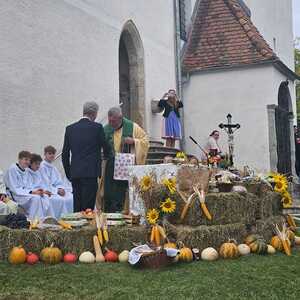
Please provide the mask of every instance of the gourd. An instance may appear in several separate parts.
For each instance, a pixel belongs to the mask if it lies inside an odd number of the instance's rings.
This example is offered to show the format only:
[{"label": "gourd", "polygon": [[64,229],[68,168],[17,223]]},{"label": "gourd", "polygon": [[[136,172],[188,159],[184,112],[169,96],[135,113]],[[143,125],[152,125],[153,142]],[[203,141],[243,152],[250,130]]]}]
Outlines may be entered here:
[{"label": "gourd", "polygon": [[75,254],[71,253],[68,253],[64,255],[63,260],[65,263],[75,263],[77,260],[77,256]]},{"label": "gourd", "polygon": [[96,256],[95,259],[96,262],[105,262],[105,259],[102,252],[98,237],[95,234],[93,237],[94,248]]},{"label": "gourd", "polygon": [[53,242],[50,247],[47,247],[42,250],[40,254],[40,257],[43,262],[50,264],[56,264],[62,261],[63,256],[61,251],[59,248],[55,247],[54,246]]},{"label": "gourd", "polygon": [[201,252],[201,259],[207,261],[213,261],[218,259],[219,255],[216,249],[212,248],[213,247],[209,247],[205,249]]},{"label": "gourd", "polygon": [[251,234],[253,235],[249,235],[245,240],[245,244],[246,244],[250,247],[251,251],[251,252],[259,254],[267,254],[267,244],[263,237],[259,235],[255,234]]},{"label": "gourd", "polygon": [[295,237],[295,245],[300,245],[300,237],[296,236]]},{"label": "gourd", "polygon": [[181,246],[178,258],[179,258],[179,261],[187,262],[191,262],[193,259],[193,254],[191,249],[187,247],[182,243]]},{"label": "gourd", "polygon": [[177,247],[176,243],[169,242],[164,244],[164,248],[168,248],[177,249]]},{"label": "gourd", "polygon": [[29,252],[26,257],[26,263],[31,265],[36,264],[39,260],[38,254],[37,256],[35,253],[33,253]]},{"label": "gourd", "polygon": [[238,249],[239,253],[243,256],[250,254],[251,250],[249,246],[246,244],[240,244],[239,246],[238,244]]},{"label": "gourd", "polygon": [[23,264],[26,260],[26,253],[25,249],[21,246],[17,246],[19,247],[13,247],[10,252],[9,255],[8,259],[11,264]]},{"label": "gourd", "polygon": [[276,252],[275,248],[271,245],[267,245],[268,248],[267,249],[268,254],[275,254]]},{"label": "gourd", "polygon": [[127,250],[122,251],[119,255],[118,258],[119,261],[124,263],[127,262],[128,262],[129,255],[129,251]]},{"label": "gourd", "polygon": [[229,242],[224,243],[221,245],[219,253],[221,257],[226,258],[224,259],[231,258],[235,258],[239,256],[239,251],[236,242],[232,240],[227,241]]},{"label": "gourd", "polygon": [[288,229],[287,232],[287,236],[293,246],[294,243],[295,237],[295,234],[292,230]]},{"label": "gourd", "polygon": [[83,252],[79,257],[79,261],[82,263],[93,263],[95,262],[95,258],[94,254],[89,251],[85,251],[87,252]]},{"label": "gourd", "polygon": [[105,261],[110,262],[117,262],[118,260],[118,254],[115,252],[111,250],[107,250],[107,251],[104,256],[105,257]]}]

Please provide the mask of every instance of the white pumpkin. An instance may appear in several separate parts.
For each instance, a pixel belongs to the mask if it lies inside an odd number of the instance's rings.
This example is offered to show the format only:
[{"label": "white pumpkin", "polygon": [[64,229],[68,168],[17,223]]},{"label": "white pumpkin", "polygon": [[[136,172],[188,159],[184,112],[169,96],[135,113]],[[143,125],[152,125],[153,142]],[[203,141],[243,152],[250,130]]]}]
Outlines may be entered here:
[{"label": "white pumpkin", "polygon": [[300,245],[300,237],[296,236],[295,237],[294,241],[295,245]]},{"label": "white pumpkin", "polygon": [[205,249],[201,252],[201,258],[202,260],[211,261],[217,260],[219,255],[218,254],[217,250],[213,249],[215,248],[210,247]]},{"label": "white pumpkin", "polygon": [[125,250],[121,252],[118,257],[120,263],[121,262],[128,262],[129,255],[129,251],[127,250]]},{"label": "white pumpkin", "polygon": [[251,251],[251,250],[249,246],[245,244],[241,244],[239,245],[238,246],[238,250],[241,256],[242,254],[242,256],[249,255]]},{"label": "white pumpkin", "polygon": [[85,251],[87,252],[83,252],[79,257],[79,261],[82,263],[93,263],[95,262],[95,258],[94,254],[89,251]]},{"label": "white pumpkin", "polygon": [[275,248],[271,245],[267,245],[268,249],[267,247],[267,253],[270,254],[275,254],[276,252]]}]

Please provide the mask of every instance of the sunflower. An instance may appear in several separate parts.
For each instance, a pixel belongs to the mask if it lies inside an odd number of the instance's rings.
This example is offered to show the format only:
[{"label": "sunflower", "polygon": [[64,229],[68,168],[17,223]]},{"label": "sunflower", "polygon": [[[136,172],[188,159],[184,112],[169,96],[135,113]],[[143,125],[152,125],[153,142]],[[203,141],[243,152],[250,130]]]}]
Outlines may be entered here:
[{"label": "sunflower", "polygon": [[148,209],[147,216],[147,221],[151,224],[155,224],[157,221],[159,217],[159,213],[157,209],[150,209],[149,211]]},{"label": "sunflower", "polygon": [[174,177],[170,179],[165,178],[164,180],[163,178],[163,185],[168,189],[171,194],[174,194],[176,191],[176,177]]},{"label": "sunflower", "polygon": [[145,192],[149,190],[152,186],[152,180],[151,176],[147,175],[143,177],[142,178],[140,182],[140,186],[142,191]]},{"label": "sunflower", "polygon": [[185,153],[183,152],[177,152],[176,154],[176,158],[179,159],[184,159],[184,161],[187,157]]},{"label": "sunflower", "polygon": [[283,179],[279,179],[276,181],[275,179],[275,186],[274,191],[282,194],[283,193],[287,190],[288,186],[287,181]]},{"label": "sunflower", "polygon": [[170,199],[172,198],[168,198],[163,202],[161,203],[160,207],[162,211],[162,212],[167,213],[173,213],[175,211],[176,207],[176,202],[172,200]]},{"label": "sunflower", "polygon": [[293,201],[291,196],[290,193],[286,192],[284,194],[283,192],[282,204],[283,202],[283,207],[286,208],[290,208],[292,205]]}]

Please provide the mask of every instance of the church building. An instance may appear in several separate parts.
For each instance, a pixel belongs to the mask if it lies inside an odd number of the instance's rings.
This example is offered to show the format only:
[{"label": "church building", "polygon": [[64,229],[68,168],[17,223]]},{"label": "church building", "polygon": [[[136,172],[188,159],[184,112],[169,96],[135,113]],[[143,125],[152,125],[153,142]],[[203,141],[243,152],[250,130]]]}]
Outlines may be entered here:
[{"label": "church building", "polygon": [[[241,127],[235,134],[235,162],[238,166],[249,165],[261,170],[293,171],[294,161],[294,144],[292,127],[296,116],[295,92],[294,83],[297,77],[294,72],[293,49],[292,0],[150,0],[45,0],[41,1],[25,0],[14,1],[2,0],[0,4],[0,111],[1,123],[0,138],[2,142],[0,161],[0,168],[5,169],[15,160],[18,151],[25,150],[41,153],[44,146],[50,144],[61,150],[65,126],[81,118],[83,102],[96,100],[100,106],[99,121],[105,123],[107,110],[113,106],[121,105],[124,115],[141,125],[149,134],[151,141],[161,141],[162,115],[157,113],[153,106],[168,89],[175,88],[183,101],[182,121],[184,138],[180,145],[186,152],[200,156],[199,150],[189,139],[190,134],[203,144],[211,131],[218,128],[218,124],[226,121],[226,114],[232,114],[234,122],[240,123]],[[227,151],[226,133],[222,133],[222,148]]]}]

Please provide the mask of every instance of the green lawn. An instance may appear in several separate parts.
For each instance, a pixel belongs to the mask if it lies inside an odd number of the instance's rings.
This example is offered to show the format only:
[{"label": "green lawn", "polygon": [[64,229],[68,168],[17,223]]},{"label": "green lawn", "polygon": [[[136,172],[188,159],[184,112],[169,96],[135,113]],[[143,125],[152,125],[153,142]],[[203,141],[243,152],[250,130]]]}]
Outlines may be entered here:
[{"label": "green lawn", "polygon": [[53,266],[48,266],[41,264],[34,266],[23,265],[19,266],[12,266],[5,262],[0,263],[0,299],[82,299],[181,299],[185,300],[190,299],[268,299],[300,299],[300,251],[296,251],[291,258],[279,253],[273,256],[259,256],[253,255],[235,260],[220,260],[216,262],[196,262],[188,264],[180,264],[158,271],[133,269],[129,265],[119,264],[101,264],[85,265],[81,264],[71,265],[61,264]]}]

